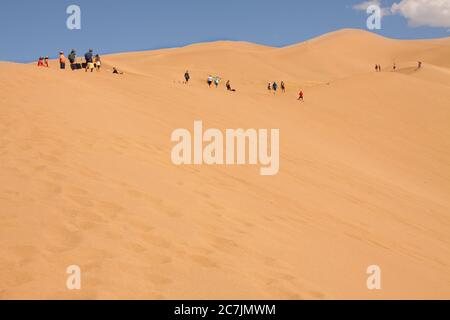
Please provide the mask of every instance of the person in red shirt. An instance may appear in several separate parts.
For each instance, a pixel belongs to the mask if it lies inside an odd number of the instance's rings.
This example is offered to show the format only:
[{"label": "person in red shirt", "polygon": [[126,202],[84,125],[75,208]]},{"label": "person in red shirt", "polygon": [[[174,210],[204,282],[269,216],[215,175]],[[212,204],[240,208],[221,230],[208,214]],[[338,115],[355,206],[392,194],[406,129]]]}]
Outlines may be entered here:
[{"label": "person in red shirt", "polygon": [[39,67],[44,67],[44,59],[43,57],[39,57],[39,59],[37,65]]},{"label": "person in red shirt", "polygon": [[304,100],[304,94],[302,90],[300,90],[299,95],[299,96],[298,100],[303,102]]}]

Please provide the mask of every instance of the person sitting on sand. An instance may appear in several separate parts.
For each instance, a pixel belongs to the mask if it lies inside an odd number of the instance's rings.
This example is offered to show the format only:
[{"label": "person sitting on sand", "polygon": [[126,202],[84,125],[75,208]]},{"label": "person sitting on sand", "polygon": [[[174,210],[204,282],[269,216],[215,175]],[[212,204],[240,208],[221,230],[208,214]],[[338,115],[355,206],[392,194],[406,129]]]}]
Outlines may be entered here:
[{"label": "person sitting on sand", "polygon": [[125,74],[123,72],[119,71],[114,67],[113,68],[113,74],[117,74],[121,75]]},{"label": "person sitting on sand", "polygon": [[299,95],[299,96],[298,100],[303,102],[304,100],[304,94],[302,90],[300,90]]},{"label": "person sitting on sand", "polygon": [[189,84],[188,83],[190,79],[190,75],[188,69],[185,73],[184,77],[185,79],[185,84]]},{"label": "person sitting on sand", "polygon": [[420,60],[418,63],[418,69],[421,69],[422,67],[422,63]]},{"label": "person sitting on sand", "polygon": [[236,90],[234,89],[232,89],[231,84],[229,79],[226,84],[226,86],[227,90],[232,92],[236,92]]},{"label": "person sitting on sand", "polygon": [[213,78],[210,74],[207,79],[208,86],[211,87],[211,85],[213,82]]},{"label": "person sitting on sand", "polygon": [[43,57],[39,57],[37,65],[39,67],[44,67],[44,59]]},{"label": "person sitting on sand", "polygon": [[63,51],[60,51],[59,56],[60,69],[63,70],[65,69],[66,63],[66,58]]},{"label": "person sitting on sand", "polygon": [[95,67],[99,73],[101,66],[101,59],[99,55],[100,54],[96,54],[94,61],[95,63]]},{"label": "person sitting on sand", "polygon": [[394,63],[393,66],[393,71],[397,71],[396,70],[397,66],[396,68],[396,63]]}]

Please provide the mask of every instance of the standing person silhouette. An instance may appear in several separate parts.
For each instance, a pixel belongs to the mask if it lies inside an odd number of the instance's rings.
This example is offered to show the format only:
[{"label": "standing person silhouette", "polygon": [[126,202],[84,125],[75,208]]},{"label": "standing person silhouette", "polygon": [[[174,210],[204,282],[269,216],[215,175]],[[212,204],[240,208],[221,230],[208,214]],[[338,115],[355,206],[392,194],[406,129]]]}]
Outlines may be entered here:
[{"label": "standing person silhouette", "polygon": [[60,69],[63,70],[65,69],[66,65],[66,58],[63,51],[60,51],[59,57]]},{"label": "standing person silhouette", "polygon": [[272,88],[274,92],[274,94],[276,94],[278,87],[278,86],[277,82],[274,82],[272,86]]},{"label": "standing person silhouette", "polygon": [[211,86],[213,82],[213,78],[210,74],[207,79],[208,86],[211,87]]},{"label": "standing person silhouette", "polygon": [[73,49],[72,49],[68,57],[70,65],[72,70],[75,70],[76,68],[75,64],[76,60],[76,51]]},{"label": "standing person silhouette", "polygon": [[85,55],[86,64],[86,68],[85,71],[87,72],[89,69],[92,73],[94,71],[95,67],[93,60],[93,51],[91,48]]},{"label": "standing person silhouette", "polygon": [[101,64],[101,59],[99,55],[100,54],[96,54],[94,59],[95,67],[98,73],[100,71],[102,63]]}]

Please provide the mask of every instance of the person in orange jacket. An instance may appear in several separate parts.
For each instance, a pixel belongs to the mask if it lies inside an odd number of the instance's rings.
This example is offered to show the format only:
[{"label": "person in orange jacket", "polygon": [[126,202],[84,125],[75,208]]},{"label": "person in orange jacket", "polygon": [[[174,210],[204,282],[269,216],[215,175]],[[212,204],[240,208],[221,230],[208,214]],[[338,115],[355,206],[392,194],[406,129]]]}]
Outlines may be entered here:
[{"label": "person in orange jacket", "polygon": [[66,65],[66,58],[63,51],[60,51],[59,56],[60,69],[63,70],[65,69]]},{"label": "person in orange jacket", "polygon": [[299,96],[298,100],[303,102],[304,100],[304,94],[302,90],[300,90],[299,95]]}]

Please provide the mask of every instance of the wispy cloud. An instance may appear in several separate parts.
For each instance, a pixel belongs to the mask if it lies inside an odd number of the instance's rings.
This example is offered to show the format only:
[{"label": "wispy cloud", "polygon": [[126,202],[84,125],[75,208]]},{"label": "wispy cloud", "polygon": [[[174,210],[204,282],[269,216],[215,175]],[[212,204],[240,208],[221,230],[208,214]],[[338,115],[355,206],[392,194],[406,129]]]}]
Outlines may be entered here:
[{"label": "wispy cloud", "polygon": [[352,7],[353,9],[358,10],[364,11],[367,10],[368,7],[372,5],[376,5],[380,6],[380,0],[370,0],[368,1],[367,1],[357,4]]},{"label": "wispy cloud", "polygon": [[450,0],[403,0],[398,3],[393,3],[391,10],[392,13],[401,15],[407,19],[410,25],[414,27],[423,26],[437,27],[450,28]]},{"label": "wispy cloud", "polygon": [[383,6],[382,0],[369,0],[361,3],[357,4],[352,7],[355,10],[366,11],[368,7],[375,5],[380,7],[383,16],[394,15],[400,15],[407,19],[410,26],[415,27],[424,26],[435,27],[450,28],[450,0],[404,0],[398,1],[389,6]]}]

